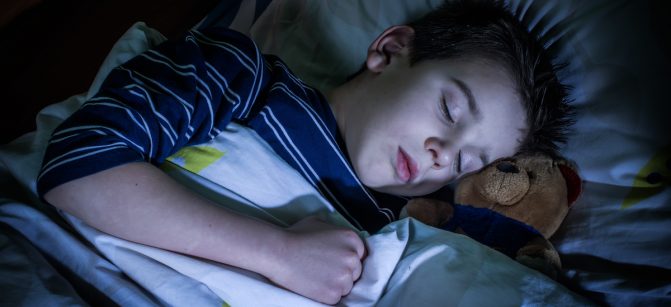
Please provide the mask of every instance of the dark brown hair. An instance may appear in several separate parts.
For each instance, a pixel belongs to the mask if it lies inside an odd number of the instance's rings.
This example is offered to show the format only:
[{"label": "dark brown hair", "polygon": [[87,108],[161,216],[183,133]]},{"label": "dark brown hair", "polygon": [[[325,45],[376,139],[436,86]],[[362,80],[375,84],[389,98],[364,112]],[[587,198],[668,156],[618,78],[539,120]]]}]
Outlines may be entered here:
[{"label": "dark brown hair", "polygon": [[520,152],[542,152],[556,156],[559,152],[559,145],[566,142],[569,127],[574,123],[574,108],[567,99],[568,88],[557,79],[557,72],[563,66],[554,64],[551,57],[541,44],[501,1],[469,0],[448,0],[440,8],[409,24],[415,31],[415,37],[411,44],[410,54],[412,63],[433,59],[480,58],[500,64],[510,75],[515,83],[527,113],[528,131],[519,149]]}]

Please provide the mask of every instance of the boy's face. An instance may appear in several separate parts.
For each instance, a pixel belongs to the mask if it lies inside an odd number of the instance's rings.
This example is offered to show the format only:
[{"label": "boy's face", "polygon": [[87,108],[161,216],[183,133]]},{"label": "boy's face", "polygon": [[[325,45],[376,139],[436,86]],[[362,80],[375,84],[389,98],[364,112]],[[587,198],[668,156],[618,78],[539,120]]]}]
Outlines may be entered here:
[{"label": "boy's face", "polygon": [[382,62],[372,62],[382,65],[373,67],[356,78],[346,94],[348,102],[334,108],[353,166],[363,184],[378,191],[398,195],[416,196],[430,193],[467,173],[478,170],[488,162],[501,157],[513,155],[519,146],[526,128],[526,113],[509,76],[497,66],[481,61],[459,59],[443,60],[427,60],[410,66],[407,54],[398,54]]}]

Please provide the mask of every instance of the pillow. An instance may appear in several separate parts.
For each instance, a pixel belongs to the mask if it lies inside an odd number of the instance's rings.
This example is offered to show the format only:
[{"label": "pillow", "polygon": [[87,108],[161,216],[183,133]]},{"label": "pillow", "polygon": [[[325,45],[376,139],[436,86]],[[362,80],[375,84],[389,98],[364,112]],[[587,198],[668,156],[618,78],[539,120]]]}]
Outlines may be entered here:
[{"label": "pillow", "polygon": [[365,59],[368,46],[383,30],[392,25],[406,23],[421,16],[430,10],[439,6],[443,0],[403,1],[394,0],[394,5],[389,5],[389,0],[375,0],[363,1],[355,0],[321,1],[282,0],[271,2],[269,6],[253,25],[249,34],[257,43],[263,52],[277,55],[286,62],[289,68],[306,82],[324,92],[343,82],[348,76],[359,70]]}]

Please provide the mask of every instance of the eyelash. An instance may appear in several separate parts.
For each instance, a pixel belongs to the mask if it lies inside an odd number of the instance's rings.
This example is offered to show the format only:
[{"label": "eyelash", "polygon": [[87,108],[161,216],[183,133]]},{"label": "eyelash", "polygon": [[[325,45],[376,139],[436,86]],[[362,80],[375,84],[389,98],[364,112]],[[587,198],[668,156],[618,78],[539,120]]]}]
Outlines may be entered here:
[{"label": "eyelash", "polygon": [[447,108],[447,103],[445,98],[444,97],[441,101],[441,109],[444,115],[448,122],[454,124],[454,120],[453,117],[452,117],[448,107]]},{"label": "eyelash", "polygon": [[457,155],[457,161],[456,159],[457,167],[457,173],[461,173],[462,171],[462,161],[461,163],[462,158],[461,155],[462,153],[460,149]]}]

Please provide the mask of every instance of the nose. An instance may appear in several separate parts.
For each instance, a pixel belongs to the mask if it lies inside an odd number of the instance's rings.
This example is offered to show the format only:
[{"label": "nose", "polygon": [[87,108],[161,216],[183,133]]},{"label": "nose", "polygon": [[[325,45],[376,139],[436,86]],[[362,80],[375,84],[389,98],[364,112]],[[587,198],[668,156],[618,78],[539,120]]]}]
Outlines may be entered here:
[{"label": "nose", "polygon": [[450,167],[453,159],[453,153],[448,144],[444,141],[437,138],[431,137],[426,140],[424,145],[426,150],[430,153],[433,163],[432,168],[437,169],[441,169],[446,167]]}]

